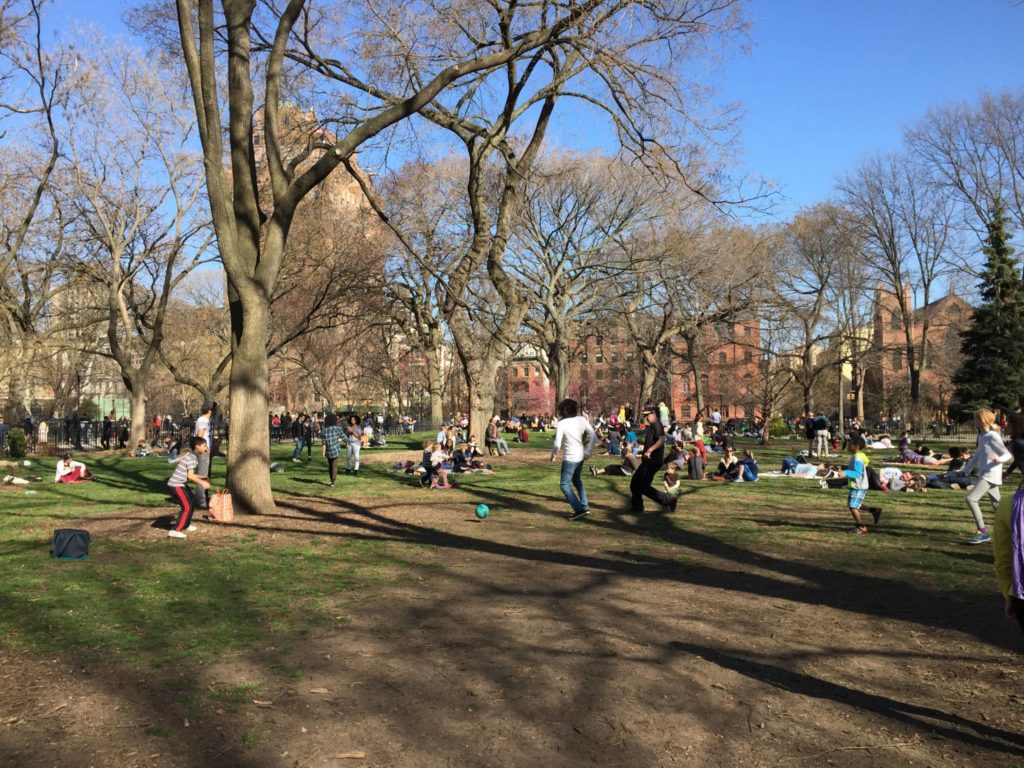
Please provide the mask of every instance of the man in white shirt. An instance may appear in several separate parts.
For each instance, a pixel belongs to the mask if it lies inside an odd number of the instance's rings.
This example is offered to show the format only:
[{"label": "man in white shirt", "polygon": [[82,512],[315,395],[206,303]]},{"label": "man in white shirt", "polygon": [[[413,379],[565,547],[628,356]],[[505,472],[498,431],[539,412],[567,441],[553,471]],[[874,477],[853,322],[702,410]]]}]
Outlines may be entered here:
[{"label": "man in white shirt", "polygon": [[[211,420],[214,408],[212,404],[203,404],[202,413],[196,420],[192,436],[205,440],[208,447],[212,445]],[[209,449],[206,453],[198,454],[198,462],[195,472],[196,476],[208,481],[210,474],[210,465],[211,453]],[[196,509],[208,509],[208,499],[206,490],[201,484],[197,484],[194,497]]]},{"label": "man in white shirt", "polygon": [[578,404],[575,400],[567,399],[558,404],[557,411],[559,417],[550,460],[553,464],[560,449],[563,453],[560,487],[573,511],[568,519],[576,520],[586,516],[590,511],[582,479],[583,464],[592,454],[596,439],[594,430],[586,417],[578,415]]}]

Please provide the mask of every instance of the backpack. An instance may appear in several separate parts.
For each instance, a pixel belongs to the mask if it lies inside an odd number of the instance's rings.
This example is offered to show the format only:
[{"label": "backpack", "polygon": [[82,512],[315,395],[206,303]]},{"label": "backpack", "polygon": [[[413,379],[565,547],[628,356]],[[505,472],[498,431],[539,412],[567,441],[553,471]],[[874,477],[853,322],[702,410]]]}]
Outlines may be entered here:
[{"label": "backpack", "polygon": [[77,529],[58,529],[54,531],[51,557],[58,560],[83,560],[88,559],[88,552],[90,537],[89,531]]}]

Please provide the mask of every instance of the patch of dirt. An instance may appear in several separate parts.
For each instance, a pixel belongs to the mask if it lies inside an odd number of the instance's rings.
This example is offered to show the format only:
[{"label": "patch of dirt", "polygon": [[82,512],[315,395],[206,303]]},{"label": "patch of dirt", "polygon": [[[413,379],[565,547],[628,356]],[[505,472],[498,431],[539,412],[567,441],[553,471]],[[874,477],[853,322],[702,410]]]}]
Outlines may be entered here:
[{"label": "patch of dirt", "polygon": [[[271,540],[311,541],[323,535],[392,540],[404,559],[432,566],[358,596],[346,623],[302,636],[287,653],[275,646],[163,677],[122,668],[82,668],[71,659],[1,654],[0,765],[22,766],[305,768],[352,765],[403,768],[525,766],[910,766],[1010,766],[1024,759],[1021,663],[1014,626],[1002,623],[989,596],[948,600],[883,577],[854,581],[824,565],[759,556],[685,528],[673,542],[645,536],[647,523],[602,507],[585,522],[569,524],[556,496],[523,498],[518,506],[477,523],[469,513],[478,496],[463,490],[428,495],[399,489],[393,497],[347,495],[332,499],[284,499],[277,517],[244,518],[231,525],[202,524],[196,536],[216,540],[241,530]],[[154,513],[141,511],[87,519],[94,536],[161,536],[151,525]],[[183,691],[245,690],[253,682],[260,686],[236,702],[190,708]],[[173,724],[173,733],[151,732],[159,724]]]}]

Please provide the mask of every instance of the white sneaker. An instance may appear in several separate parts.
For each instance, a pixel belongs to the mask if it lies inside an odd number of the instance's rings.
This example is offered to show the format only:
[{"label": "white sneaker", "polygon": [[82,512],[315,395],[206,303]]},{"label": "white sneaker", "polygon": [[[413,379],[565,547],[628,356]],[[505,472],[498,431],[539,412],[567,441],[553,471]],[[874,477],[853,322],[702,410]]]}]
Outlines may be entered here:
[{"label": "white sneaker", "polygon": [[297,458],[293,458],[292,461],[296,463],[302,463],[301,459]]},{"label": "white sneaker", "polygon": [[197,525],[196,527],[193,523],[186,528],[187,533],[188,532],[194,532],[198,530]]},{"label": "white sneaker", "polygon": [[187,538],[186,533],[174,530],[170,530],[168,533],[168,537],[173,538],[182,539]]}]

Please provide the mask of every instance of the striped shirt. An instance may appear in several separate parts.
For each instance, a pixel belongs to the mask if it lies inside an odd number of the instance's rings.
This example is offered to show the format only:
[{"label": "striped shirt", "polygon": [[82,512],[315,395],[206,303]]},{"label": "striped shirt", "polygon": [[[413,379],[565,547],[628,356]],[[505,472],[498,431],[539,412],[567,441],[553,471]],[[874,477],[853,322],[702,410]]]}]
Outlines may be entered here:
[{"label": "striped shirt", "polygon": [[341,443],[344,439],[344,432],[342,427],[334,425],[323,428],[322,438],[327,458],[338,458],[341,453]]},{"label": "striped shirt", "polygon": [[198,463],[198,458],[193,452],[189,452],[179,458],[174,471],[167,484],[170,487],[182,487],[187,485],[189,472],[197,467]]}]

